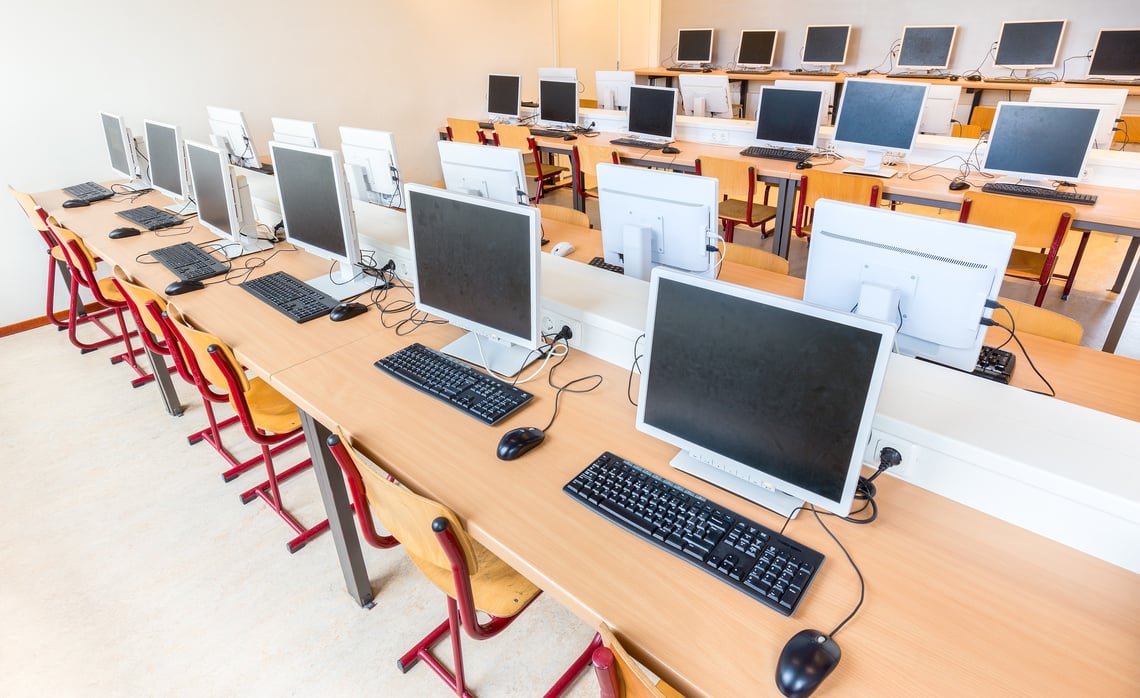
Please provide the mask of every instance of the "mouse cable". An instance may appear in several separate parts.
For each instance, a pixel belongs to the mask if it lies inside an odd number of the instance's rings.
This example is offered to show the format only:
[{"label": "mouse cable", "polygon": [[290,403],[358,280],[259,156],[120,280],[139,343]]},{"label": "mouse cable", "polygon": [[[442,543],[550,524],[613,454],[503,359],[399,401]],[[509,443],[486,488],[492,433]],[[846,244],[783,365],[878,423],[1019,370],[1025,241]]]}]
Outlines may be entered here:
[{"label": "mouse cable", "polygon": [[859,599],[854,609],[829,633],[829,637],[833,638],[859,611],[864,602],[866,585],[865,580],[859,568],[846,548],[826,525],[813,505],[808,504],[808,507],[815,517],[818,523],[837,545],[844,554],[854,570],[859,580],[860,588]]},{"label": "mouse cable", "polygon": [[511,382],[511,385],[519,385],[527,383],[537,378],[546,368],[549,362],[552,357],[560,357],[564,355],[568,352],[568,347],[562,345],[562,352],[557,351],[560,345],[557,344],[558,339],[557,335],[544,335],[543,338],[548,339],[552,336],[556,337],[552,343],[542,348],[531,350],[524,361],[523,366],[525,367],[529,361],[530,355],[537,353],[542,362],[530,375],[525,378],[520,378],[519,375],[522,371],[517,372]]},{"label": "mouse cable", "polygon": [[1006,326],[987,318],[982,318],[981,324],[987,326],[996,326],[1009,332],[1011,338],[1018,346],[1021,350],[1024,357],[1037,377],[1045,384],[1049,391],[1048,393],[1035,390],[1029,390],[1032,392],[1049,397],[1056,397],[1056,392],[1054,388],[1035,365],[1028,352],[1012,327],[1006,327]]},{"label": "mouse cable", "polygon": [[638,404],[632,396],[632,380],[635,370],[639,376],[642,372],[639,363],[640,359],[643,358],[643,354],[638,354],[638,344],[646,337],[644,332],[635,339],[633,350],[634,358],[628,376],[626,396],[631,405],[637,408]]},{"label": "mouse cable", "polygon": [[[567,336],[560,339],[566,345],[566,351],[551,368],[547,376],[547,381],[549,386],[556,389],[554,409],[551,418],[542,431],[547,431],[552,427],[558,415],[561,395],[565,392],[582,394],[592,392],[602,385],[604,378],[599,374],[591,374],[573,379],[562,385],[556,385],[553,380],[554,371],[570,356],[570,348]],[[577,388],[571,387],[592,379],[597,380],[589,388]]]}]

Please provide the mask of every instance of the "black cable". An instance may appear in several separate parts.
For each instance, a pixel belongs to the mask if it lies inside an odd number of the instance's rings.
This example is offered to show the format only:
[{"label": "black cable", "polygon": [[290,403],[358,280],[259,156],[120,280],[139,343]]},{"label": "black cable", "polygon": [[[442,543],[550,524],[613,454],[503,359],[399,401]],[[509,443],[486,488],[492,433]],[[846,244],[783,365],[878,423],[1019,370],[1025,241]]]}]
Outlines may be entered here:
[{"label": "black cable", "polygon": [[1052,397],[1056,397],[1056,392],[1054,388],[1035,365],[1026,349],[1011,327],[1010,329],[999,323],[990,320],[992,324],[1009,332],[1011,337],[1021,350],[1025,359],[1029,364],[1034,373],[1044,382],[1049,391],[1048,393],[1034,390],[1029,391],[1035,393]]},{"label": "black cable", "polygon": [[[598,374],[592,374],[575,378],[560,386],[553,382],[554,371],[569,357],[571,348],[567,339],[561,338],[567,350],[550,369],[547,376],[548,385],[556,390],[554,409],[549,421],[542,431],[546,431],[551,428],[558,415],[561,395],[565,392],[582,394],[592,392],[602,385],[604,378]],[[596,379],[595,383],[588,388],[573,389],[572,386],[592,379]]]},{"label": "black cable", "polygon": [[854,609],[828,634],[832,638],[857,614],[864,602],[866,585],[865,580],[859,568],[846,548],[826,525],[813,505],[807,505],[815,516],[818,523],[839,547],[856,573],[859,580],[860,586],[859,600]]},{"label": "black cable", "polygon": [[640,376],[641,372],[639,362],[643,355],[638,353],[638,349],[639,343],[646,337],[644,332],[636,338],[633,349],[634,359],[629,372],[626,395],[628,400],[636,408],[638,404],[632,396],[632,380],[635,369]]}]

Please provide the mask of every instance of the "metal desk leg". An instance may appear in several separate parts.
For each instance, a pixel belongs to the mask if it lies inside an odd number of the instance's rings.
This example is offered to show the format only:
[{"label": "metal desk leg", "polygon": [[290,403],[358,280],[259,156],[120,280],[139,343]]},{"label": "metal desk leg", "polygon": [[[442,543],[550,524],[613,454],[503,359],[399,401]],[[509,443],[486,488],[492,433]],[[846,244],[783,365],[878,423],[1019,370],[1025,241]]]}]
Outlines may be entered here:
[{"label": "metal desk leg", "polygon": [[310,453],[323,504],[329,521],[329,532],[332,537],[348,592],[363,608],[373,607],[373,595],[353,517],[353,513],[342,475],[338,465],[327,448],[325,440],[330,432],[303,410],[299,410],[303,431]]},{"label": "metal desk leg", "polygon": [[796,180],[786,179],[781,179],[778,183],[778,191],[776,207],[777,212],[774,225],[773,252],[786,259],[788,258],[790,248],[791,230],[793,220],[795,199],[797,188]]},{"label": "metal desk leg", "polygon": [[1108,290],[1115,293],[1119,293],[1123,287],[1128,275],[1129,271],[1133,266],[1138,249],[1140,249],[1140,237],[1132,237],[1130,241],[1129,246],[1113,286]]},{"label": "metal desk leg", "polygon": [[162,356],[153,353],[149,348],[144,346],[145,352],[165,407],[168,413],[173,416],[179,417],[183,415],[183,409],[170,376],[170,372]]},{"label": "metal desk leg", "polygon": [[1101,350],[1114,354],[1124,329],[1132,313],[1137,296],[1140,291],[1140,269],[1133,268],[1131,278],[1125,288],[1104,345]]}]

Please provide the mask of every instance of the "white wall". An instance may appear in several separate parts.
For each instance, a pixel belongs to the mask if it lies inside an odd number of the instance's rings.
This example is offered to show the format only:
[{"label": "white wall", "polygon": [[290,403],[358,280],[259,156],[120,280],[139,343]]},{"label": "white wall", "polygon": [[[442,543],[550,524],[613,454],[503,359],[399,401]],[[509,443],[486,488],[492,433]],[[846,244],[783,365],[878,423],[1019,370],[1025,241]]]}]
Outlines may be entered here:
[{"label": "white wall", "polygon": [[[1008,71],[993,69],[992,58],[986,57],[992,43],[997,40],[1003,20],[1069,19],[1061,47],[1061,58],[1085,55],[1093,47],[1098,30],[1103,27],[1140,27],[1140,4],[1134,0],[1096,0],[1075,4],[1066,0],[961,0],[955,3],[903,2],[896,0],[800,0],[793,2],[742,0],[720,0],[714,3],[701,3],[688,0],[662,0],[660,59],[666,62],[676,43],[679,27],[713,27],[717,30],[714,62],[723,65],[733,61],[741,29],[762,28],[781,30],[776,56],[779,67],[800,68],[799,57],[807,24],[852,24],[852,38],[845,70],[853,71],[878,67],[885,72],[889,65],[883,61],[891,44],[902,36],[902,28],[909,24],[959,24],[959,30],[951,61],[951,70],[959,73],[980,68],[984,75],[999,75]],[[1080,78],[1087,74],[1088,60],[1080,58],[1068,62],[1067,76]]]},{"label": "white wall", "polygon": [[[0,112],[0,182],[34,193],[84,181],[113,179],[97,117],[99,109],[124,115],[137,135],[145,117],[179,124],[186,138],[207,139],[206,104],[243,109],[258,145],[264,147],[271,134],[271,115],[317,121],[322,144],[339,148],[338,126],[346,125],[394,131],[406,182],[438,179],[437,129],[448,115],[471,117],[485,112],[486,73],[511,72],[523,75],[523,95],[537,94],[537,68],[552,61],[552,1],[504,0],[490,10],[457,0],[415,0],[411,2],[368,2],[361,0],[216,0],[101,3],[55,0],[45,3],[8,3],[0,27],[0,65],[4,65],[4,107]],[[0,327],[42,315],[45,283],[44,251],[16,203],[5,194],[0,195],[0,227],[4,232],[0,276],[4,284],[0,309]]]}]

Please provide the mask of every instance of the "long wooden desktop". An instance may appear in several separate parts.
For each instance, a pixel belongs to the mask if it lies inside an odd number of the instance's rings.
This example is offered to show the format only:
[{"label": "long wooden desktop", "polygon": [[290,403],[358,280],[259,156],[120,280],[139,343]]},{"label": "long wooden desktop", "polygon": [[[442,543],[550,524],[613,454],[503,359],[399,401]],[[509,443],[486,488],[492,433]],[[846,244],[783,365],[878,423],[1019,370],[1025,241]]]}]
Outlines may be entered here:
[{"label": "long wooden desktop", "polygon": [[[603,621],[614,627],[638,658],[690,695],[774,695],[774,662],[787,639],[806,626],[828,632],[854,607],[860,589],[853,570],[813,518],[802,514],[786,532],[829,556],[796,617],[787,619],[751,601],[698,570],[626,534],[561,493],[561,486],[604,450],[611,450],[778,530],[781,518],[666,466],[675,449],[632,428],[634,408],[626,399],[627,370],[577,351],[556,371],[555,383],[595,372],[605,381],[593,394],[564,396],[559,416],[544,445],[517,461],[501,462],[494,455],[499,436],[510,427],[545,424],[553,408],[553,390],[543,382],[527,384],[538,399],[506,424],[490,428],[385,376],[370,364],[412,340],[438,347],[459,333],[451,326],[425,326],[406,339],[380,327],[374,311],[345,323],[292,323],[239,289],[220,284],[176,299],[192,319],[229,341],[242,361],[299,404],[312,448],[321,443],[322,425],[344,427],[367,454],[409,486],[449,504],[463,519],[474,536],[589,623]],[[867,599],[861,611],[837,637],[844,658],[818,695],[935,695],[940,694],[1133,695],[1140,678],[1135,652],[1140,642],[1140,576],[893,478],[879,479],[880,520],[864,527],[829,521],[867,579]],[[118,224],[113,203],[66,211],[57,207],[64,197],[51,193],[37,197],[86,239],[106,261],[120,264],[146,285],[161,290],[173,277],[160,266],[139,264],[135,256],[158,245],[153,234],[110,242],[104,232]],[[314,449],[318,477],[349,586],[368,584],[343,486],[334,464]],[[797,280],[729,265],[724,277],[794,296]],[[254,274],[285,268],[303,279],[328,267],[303,253],[281,253]],[[1105,366],[1104,384],[1140,385],[1140,370],[1121,359],[1121,366]],[[579,253],[588,255],[591,232],[547,222],[547,236],[556,241],[579,234]],[[1057,346],[1057,353],[1116,359],[1079,347]],[[196,225],[189,239],[207,238]]]}]

